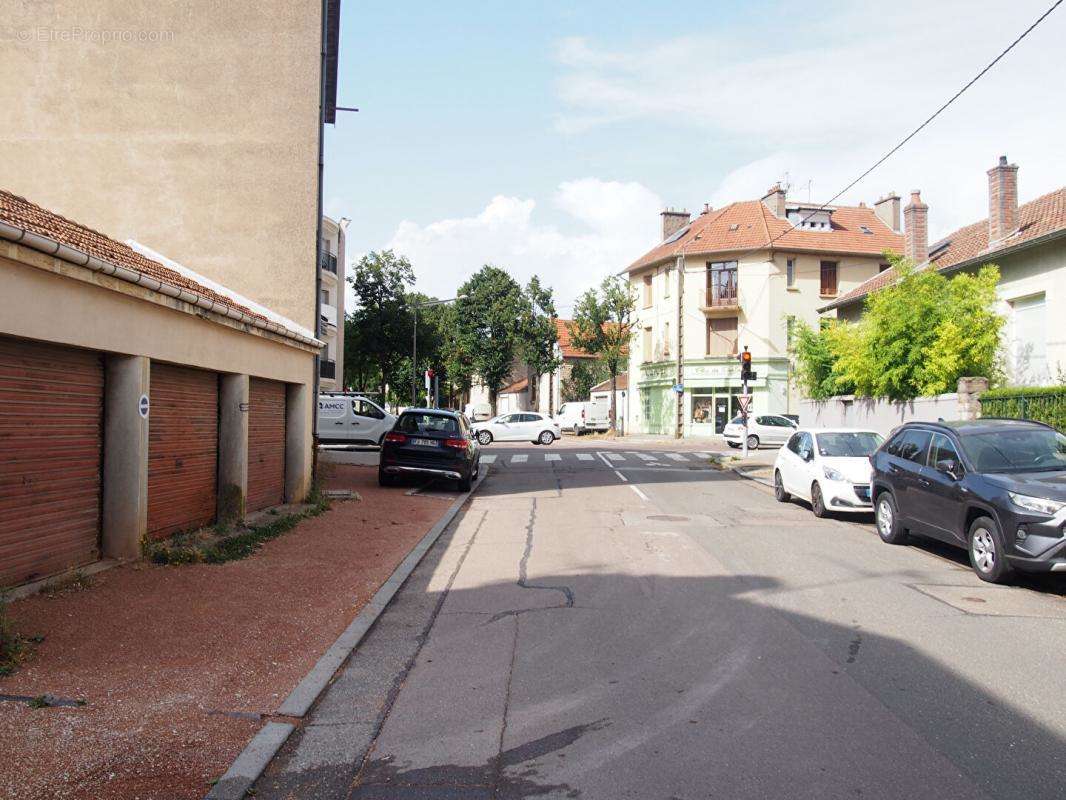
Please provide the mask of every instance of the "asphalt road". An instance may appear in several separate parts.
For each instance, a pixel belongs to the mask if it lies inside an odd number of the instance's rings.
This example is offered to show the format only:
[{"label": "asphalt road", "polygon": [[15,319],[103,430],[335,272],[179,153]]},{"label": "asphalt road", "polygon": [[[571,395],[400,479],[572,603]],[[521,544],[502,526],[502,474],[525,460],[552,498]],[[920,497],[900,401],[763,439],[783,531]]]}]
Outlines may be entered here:
[{"label": "asphalt road", "polygon": [[429,554],[256,787],[256,798],[564,798],[693,800],[697,798],[1062,798],[1066,792],[1066,606],[1060,582],[993,588],[977,581],[959,557],[936,548],[882,545],[868,524],[815,519],[803,505],[777,503],[763,488],[671,447],[578,447],[495,446],[484,451],[498,456],[480,490]]}]

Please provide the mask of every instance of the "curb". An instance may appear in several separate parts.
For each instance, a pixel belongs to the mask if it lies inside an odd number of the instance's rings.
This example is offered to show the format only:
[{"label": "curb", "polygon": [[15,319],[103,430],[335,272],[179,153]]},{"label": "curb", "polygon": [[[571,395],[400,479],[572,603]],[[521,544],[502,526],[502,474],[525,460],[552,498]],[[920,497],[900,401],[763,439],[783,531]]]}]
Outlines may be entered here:
[{"label": "curb", "polygon": [[[279,716],[301,718],[306,714],[327,686],[336,672],[348,658],[387,607],[392,599],[469,498],[475,493],[489,472],[488,466],[483,464],[480,475],[470,492],[461,494],[404,559],[352,621],[283,702],[275,713]],[[205,796],[204,800],[242,800],[296,727],[291,723],[267,722],[239,754],[227,771]]]},{"label": "curb", "polygon": [[743,478],[752,481],[761,485],[773,489],[773,484],[769,479],[760,477],[750,473],[753,471],[749,470],[745,470],[739,467],[729,467],[730,471]]}]

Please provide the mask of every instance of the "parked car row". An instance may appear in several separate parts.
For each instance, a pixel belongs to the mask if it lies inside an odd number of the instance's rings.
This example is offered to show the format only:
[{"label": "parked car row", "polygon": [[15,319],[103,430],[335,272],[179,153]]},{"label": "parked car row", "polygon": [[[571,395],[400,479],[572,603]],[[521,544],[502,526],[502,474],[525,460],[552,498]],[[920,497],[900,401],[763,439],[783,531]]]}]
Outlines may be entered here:
[{"label": "parked car row", "polygon": [[901,544],[913,535],[932,538],[967,550],[972,568],[983,581],[1006,582],[1014,571],[1066,572],[1066,435],[1035,421],[987,419],[959,422],[909,422],[896,429],[885,442],[875,431],[814,429],[796,430],[775,459],[773,478],[775,497],[783,503],[795,496],[810,502],[814,513],[820,517],[831,511],[874,512],[876,530],[884,543]]}]

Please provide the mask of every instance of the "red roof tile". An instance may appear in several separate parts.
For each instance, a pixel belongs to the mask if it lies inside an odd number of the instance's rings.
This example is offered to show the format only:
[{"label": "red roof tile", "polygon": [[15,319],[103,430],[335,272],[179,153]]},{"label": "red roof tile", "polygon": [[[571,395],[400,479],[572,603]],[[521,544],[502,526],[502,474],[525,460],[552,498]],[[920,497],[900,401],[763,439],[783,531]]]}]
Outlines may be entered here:
[{"label": "red roof tile", "polygon": [[259,320],[266,320],[264,316],[135,251],[129,246],[112,239],[94,230],[41,207],[21,197],[0,189],[0,221],[47,238],[111,264],[135,271],[178,288],[182,288]]},{"label": "red roof tile", "polygon": [[[675,241],[658,245],[627,268],[632,271],[681,255],[695,255],[771,248],[781,251],[803,251],[833,253],[851,253],[876,256],[887,250],[903,251],[903,236],[893,231],[879,219],[872,207],[830,206],[832,230],[822,231],[793,228],[791,223],[774,215],[760,200],[736,202],[717,210],[704,213],[694,219],[685,234]],[[871,232],[866,234],[860,226],[866,226]]]},{"label": "red roof tile", "polygon": [[523,378],[500,390],[499,394],[506,394],[519,393],[527,390],[529,383],[528,378]]},{"label": "red roof tile", "polygon": [[573,323],[573,320],[563,319],[555,319],[557,338],[561,353],[564,358],[594,358],[595,356],[585,351],[574,346],[571,342],[571,334],[570,327]]},{"label": "red roof tile", "polygon": [[[993,260],[997,253],[1043,236],[1066,228],[1066,186],[1020,206],[1018,210],[1019,229],[1016,233],[989,247],[989,227],[987,218],[958,229],[931,246],[929,263],[942,271],[961,265],[973,260]],[[897,275],[892,268],[869,279],[822,309],[823,311],[849,305],[894,282]]]}]

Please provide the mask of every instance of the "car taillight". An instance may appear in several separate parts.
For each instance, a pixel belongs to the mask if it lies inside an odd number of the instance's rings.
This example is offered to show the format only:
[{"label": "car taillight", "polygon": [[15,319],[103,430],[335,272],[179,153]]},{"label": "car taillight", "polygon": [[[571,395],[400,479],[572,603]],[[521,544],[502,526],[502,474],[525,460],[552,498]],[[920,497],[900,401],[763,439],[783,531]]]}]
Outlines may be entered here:
[{"label": "car taillight", "polygon": [[468,439],[448,439],[444,441],[444,446],[457,449],[466,449],[469,445]]},{"label": "car taillight", "polygon": [[407,441],[407,437],[404,433],[390,432],[386,434],[385,439],[386,442],[399,443],[404,443]]}]

